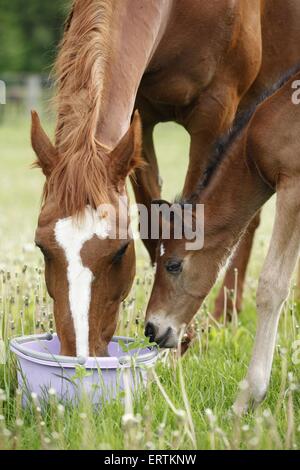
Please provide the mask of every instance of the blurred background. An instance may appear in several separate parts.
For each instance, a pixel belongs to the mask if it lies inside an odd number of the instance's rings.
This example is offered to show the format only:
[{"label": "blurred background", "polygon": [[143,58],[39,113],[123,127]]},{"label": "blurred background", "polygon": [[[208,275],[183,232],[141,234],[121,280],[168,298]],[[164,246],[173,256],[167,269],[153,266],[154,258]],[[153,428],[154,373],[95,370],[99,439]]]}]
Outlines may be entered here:
[{"label": "blurred background", "polygon": [[7,101],[9,106],[2,106],[0,117],[2,122],[6,119],[19,117],[27,111],[32,105],[37,106],[45,104],[51,85],[51,80],[49,76],[56,52],[57,45],[60,39],[63,27],[63,23],[69,6],[70,0],[29,0],[25,2],[21,0],[0,0],[0,72],[1,78],[6,84]]},{"label": "blurred background", "polygon": [[46,128],[51,136],[54,124],[53,114],[50,103],[53,92],[53,82],[51,78],[51,71],[70,1],[62,0],[0,0],[0,162],[0,268],[7,269],[18,260],[18,264],[21,265],[26,251],[36,257],[32,244],[43,182],[40,172],[29,169],[34,157],[30,147],[30,109],[38,109]]}]

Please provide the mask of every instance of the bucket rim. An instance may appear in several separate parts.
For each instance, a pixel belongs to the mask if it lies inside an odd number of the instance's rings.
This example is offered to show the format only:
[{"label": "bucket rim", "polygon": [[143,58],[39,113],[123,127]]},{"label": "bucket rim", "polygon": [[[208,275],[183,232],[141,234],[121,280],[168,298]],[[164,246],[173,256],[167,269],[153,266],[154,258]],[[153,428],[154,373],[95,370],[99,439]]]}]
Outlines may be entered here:
[{"label": "bucket rim", "polygon": [[[48,363],[45,365],[60,367],[75,367],[79,365],[85,366],[90,369],[104,369],[124,367],[130,367],[133,363],[138,366],[147,365],[152,362],[157,358],[159,352],[157,346],[146,346],[149,352],[135,356],[133,362],[133,357],[129,355],[124,355],[120,357],[113,356],[105,357],[78,357],[64,356],[43,352],[36,351],[26,348],[26,344],[36,341],[51,341],[57,337],[56,333],[47,333],[43,334],[39,334],[17,337],[10,340],[10,350],[18,356],[25,358],[29,361],[35,363]],[[117,343],[121,340],[126,344],[134,343],[135,339],[130,337],[120,336],[114,336],[110,342]]]}]

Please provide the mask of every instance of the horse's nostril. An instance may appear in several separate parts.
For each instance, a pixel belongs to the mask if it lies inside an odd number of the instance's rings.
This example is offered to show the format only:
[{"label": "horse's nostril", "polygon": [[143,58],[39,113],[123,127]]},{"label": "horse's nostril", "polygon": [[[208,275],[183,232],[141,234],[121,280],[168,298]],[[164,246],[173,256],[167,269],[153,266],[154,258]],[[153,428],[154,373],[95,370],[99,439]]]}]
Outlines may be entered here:
[{"label": "horse's nostril", "polygon": [[145,332],[145,336],[149,338],[150,342],[154,342],[156,333],[156,329],[153,323],[149,322],[146,325]]}]

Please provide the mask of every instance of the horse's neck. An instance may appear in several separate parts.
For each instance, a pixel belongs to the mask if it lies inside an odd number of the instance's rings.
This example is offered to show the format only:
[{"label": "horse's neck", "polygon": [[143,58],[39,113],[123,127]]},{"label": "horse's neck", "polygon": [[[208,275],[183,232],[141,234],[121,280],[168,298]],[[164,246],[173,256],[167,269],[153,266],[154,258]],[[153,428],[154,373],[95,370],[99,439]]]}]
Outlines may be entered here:
[{"label": "horse's neck", "polygon": [[222,162],[216,170],[209,185],[204,191],[199,202],[204,203],[205,215],[205,232],[208,238],[212,237],[218,246],[219,241],[223,243],[225,249],[233,247],[238,241],[241,235],[246,229],[251,220],[257,212],[272,195],[272,191],[268,185],[264,182],[260,175],[254,162],[249,159],[246,154],[246,144],[247,134],[245,130],[243,133],[228,150]]},{"label": "horse's neck", "polygon": [[111,30],[111,57],[107,66],[105,75],[102,102],[97,134],[100,141],[103,145],[111,149],[115,148],[118,142],[128,129],[135,102],[137,91],[142,77],[152,56],[155,51],[166,28],[172,5],[172,0],[148,0],[144,3],[140,0],[122,0],[118,5],[114,13]]}]

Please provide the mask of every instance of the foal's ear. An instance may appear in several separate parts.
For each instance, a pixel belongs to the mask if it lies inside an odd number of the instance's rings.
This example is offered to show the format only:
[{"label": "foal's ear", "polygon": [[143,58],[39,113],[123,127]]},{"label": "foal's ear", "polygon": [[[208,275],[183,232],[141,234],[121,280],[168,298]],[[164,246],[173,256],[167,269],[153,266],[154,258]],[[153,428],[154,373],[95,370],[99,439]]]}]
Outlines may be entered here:
[{"label": "foal's ear", "polygon": [[31,139],[32,147],[37,157],[37,161],[35,162],[34,166],[41,168],[45,176],[49,177],[53,169],[57,162],[58,155],[55,148],[46,134],[41,125],[39,117],[36,111],[32,111],[31,114],[32,121],[31,132]]},{"label": "foal's ear", "polygon": [[111,174],[113,182],[120,189],[125,183],[125,178],[129,175],[138,167],[143,166],[142,155],[142,125],[140,116],[138,111],[135,111],[131,125],[128,131],[111,154]]}]

